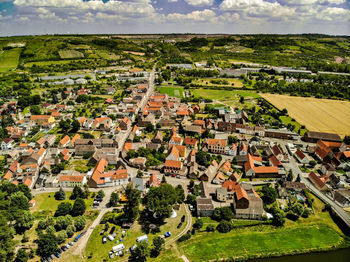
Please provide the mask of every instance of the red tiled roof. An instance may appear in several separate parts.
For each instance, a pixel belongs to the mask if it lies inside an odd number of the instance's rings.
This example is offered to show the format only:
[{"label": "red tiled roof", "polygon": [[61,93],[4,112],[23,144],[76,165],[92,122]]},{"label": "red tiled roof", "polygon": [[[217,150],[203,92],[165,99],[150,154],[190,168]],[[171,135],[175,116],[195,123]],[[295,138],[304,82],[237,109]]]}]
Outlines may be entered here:
[{"label": "red tiled roof", "polygon": [[82,182],[84,178],[84,175],[79,176],[77,175],[63,175],[59,178],[59,182],[65,181],[70,182]]},{"label": "red tiled roof", "polygon": [[164,166],[166,167],[181,168],[182,166],[182,162],[180,161],[171,160],[167,160],[166,159],[165,164]]},{"label": "red tiled roof", "polygon": [[193,138],[184,138],[184,143],[187,145],[192,145],[192,146],[196,145],[197,141],[197,139]]},{"label": "red tiled roof", "polygon": [[61,145],[65,145],[68,141],[69,143],[70,138],[67,134],[66,136],[61,139],[60,142]]},{"label": "red tiled roof", "polygon": [[324,182],[313,172],[312,171],[309,175],[309,179],[316,185],[317,188],[318,186],[318,189],[322,189],[326,186]]}]

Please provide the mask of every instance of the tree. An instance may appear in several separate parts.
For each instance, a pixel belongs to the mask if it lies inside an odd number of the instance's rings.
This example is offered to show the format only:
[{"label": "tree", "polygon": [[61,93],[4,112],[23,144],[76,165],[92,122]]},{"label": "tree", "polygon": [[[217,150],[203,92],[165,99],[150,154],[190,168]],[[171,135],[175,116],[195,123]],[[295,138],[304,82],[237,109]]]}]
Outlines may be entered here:
[{"label": "tree", "polygon": [[127,199],[127,201],[123,208],[125,216],[132,222],[135,220],[139,213],[139,207],[141,195],[141,193],[139,190],[135,189],[132,188],[131,184],[128,184],[125,191],[125,195]]},{"label": "tree", "polygon": [[136,177],[138,178],[142,178],[143,177],[143,173],[140,169],[139,171],[138,169]]},{"label": "tree", "polygon": [[80,231],[80,230],[84,229],[84,228],[86,224],[86,220],[84,216],[78,216],[74,221],[74,225],[76,229],[76,231]]},{"label": "tree", "polygon": [[230,207],[224,207],[220,208],[215,208],[213,215],[213,219],[217,220],[218,221],[224,220],[229,221],[231,221],[233,216],[233,213]]},{"label": "tree", "polygon": [[177,198],[177,203],[183,203],[185,199],[185,193],[183,188],[182,185],[177,185],[175,189],[176,194]]},{"label": "tree", "polygon": [[47,257],[52,254],[56,252],[58,248],[57,244],[57,240],[54,234],[46,233],[48,234],[43,234],[39,235],[38,244],[37,254],[38,254],[42,257]]},{"label": "tree", "polygon": [[65,200],[66,196],[66,193],[62,190],[64,189],[60,188],[59,191],[57,191],[54,195],[54,196],[56,200]]},{"label": "tree", "polygon": [[73,225],[69,225],[66,230],[67,235],[69,238],[73,236],[76,230],[76,227]]},{"label": "tree", "polygon": [[9,227],[7,218],[3,215],[5,214],[0,213],[0,261],[11,261],[13,260],[15,243],[14,243],[13,239],[14,231],[11,227]]},{"label": "tree", "polygon": [[78,198],[83,198],[83,191],[79,186],[75,186],[73,189],[73,191],[70,197],[71,200],[74,200]]},{"label": "tree", "polygon": [[104,191],[103,190],[99,190],[97,194],[97,197],[103,199],[105,195]]},{"label": "tree", "polygon": [[232,223],[225,220],[222,220],[218,225],[216,229],[221,233],[226,233],[231,231],[233,227]]},{"label": "tree", "polygon": [[146,131],[146,132],[150,133],[154,131],[154,125],[152,123],[148,123],[145,129]]},{"label": "tree", "polygon": [[37,105],[31,105],[30,108],[30,113],[33,115],[40,115],[41,113],[40,107]]},{"label": "tree", "polygon": [[214,225],[209,225],[206,227],[206,231],[209,232],[214,232],[215,230],[215,229]]},{"label": "tree", "polygon": [[285,222],[285,215],[283,211],[278,210],[278,211],[273,214],[272,224],[278,227],[283,226]]},{"label": "tree", "polygon": [[71,132],[74,133],[78,132],[80,128],[80,124],[78,120],[76,119],[75,118],[72,122],[71,127],[72,125]]},{"label": "tree", "polygon": [[238,142],[238,138],[235,136],[231,135],[229,136],[228,137],[228,142],[230,145],[234,143],[237,143]]},{"label": "tree", "polygon": [[177,196],[174,188],[169,184],[162,184],[158,187],[151,187],[145,199],[145,205],[148,210],[150,210],[155,213],[160,220],[167,218],[171,215],[172,208],[174,204],[175,204],[177,200]]},{"label": "tree", "polygon": [[350,145],[350,136],[344,136],[343,142],[348,145]]},{"label": "tree", "polygon": [[46,233],[51,234],[55,234],[56,232],[56,230],[54,226],[51,225],[46,228]]},{"label": "tree", "polygon": [[196,230],[200,230],[203,226],[203,221],[201,219],[197,219],[195,223],[193,224],[193,228],[198,229]]},{"label": "tree", "polygon": [[61,230],[63,231],[58,232],[57,237],[57,242],[60,244],[64,242],[68,237],[68,236],[65,230]]},{"label": "tree", "polygon": [[29,200],[33,199],[32,198],[31,190],[30,189],[27,185],[23,184],[20,184],[17,186],[17,190],[23,192],[23,193],[28,199]]},{"label": "tree", "polygon": [[17,233],[21,233],[29,229],[33,226],[34,220],[34,218],[32,214],[28,211],[22,211],[24,212],[17,213],[16,216],[15,228]]},{"label": "tree", "polygon": [[29,210],[29,201],[27,197],[25,196],[23,192],[19,191],[10,195],[9,199],[10,201],[10,208],[25,210]]},{"label": "tree", "polygon": [[67,133],[70,129],[71,126],[70,121],[69,119],[65,120],[61,120],[59,123],[59,127],[63,130],[63,132]]},{"label": "tree", "polygon": [[167,181],[165,175],[163,175],[161,181],[161,183],[167,183]]},{"label": "tree", "polygon": [[288,181],[293,181],[293,173],[291,168],[288,173],[287,180]]},{"label": "tree", "polygon": [[151,251],[151,256],[153,257],[157,257],[160,253],[160,252],[162,249],[164,245],[165,241],[164,239],[158,236],[153,239],[153,247]]},{"label": "tree", "polygon": [[137,244],[137,245],[130,257],[131,261],[135,261],[140,262],[146,261],[148,256],[150,255],[150,250],[146,241],[142,241],[138,243]]},{"label": "tree", "polygon": [[268,186],[270,185],[264,185],[262,189],[264,203],[265,201],[267,204],[271,204],[275,202],[278,196],[278,193],[276,189],[272,187]]},{"label": "tree", "polygon": [[193,205],[193,207],[196,203],[196,196],[192,194],[188,194],[187,197],[186,201],[187,203]]},{"label": "tree", "polygon": [[118,205],[119,200],[119,196],[117,192],[112,192],[109,203],[110,206],[115,207]]},{"label": "tree", "polygon": [[73,206],[72,210],[71,211],[71,215],[74,216],[79,216],[84,214],[86,209],[86,205],[84,200],[80,198],[77,198],[74,203]]},{"label": "tree", "polygon": [[312,160],[309,162],[309,166],[313,168],[315,167],[317,163],[315,162],[317,161]]},{"label": "tree", "polygon": [[304,210],[304,209],[302,205],[303,204],[297,203],[294,205],[293,205],[291,209],[293,213],[299,217],[303,214]]},{"label": "tree", "polygon": [[55,227],[57,231],[64,230],[70,225],[71,225],[73,221],[71,216],[69,215],[65,215],[67,216],[63,216],[57,217]]},{"label": "tree", "polygon": [[64,216],[70,213],[72,209],[72,206],[70,202],[61,202],[58,206],[56,211],[54,215],[55,217]]},{"label": "tree", "polygon": [[27,262],[29,259],[29,255],[24,248],[22,248],[18,250],[15,260],[15,262]]}]

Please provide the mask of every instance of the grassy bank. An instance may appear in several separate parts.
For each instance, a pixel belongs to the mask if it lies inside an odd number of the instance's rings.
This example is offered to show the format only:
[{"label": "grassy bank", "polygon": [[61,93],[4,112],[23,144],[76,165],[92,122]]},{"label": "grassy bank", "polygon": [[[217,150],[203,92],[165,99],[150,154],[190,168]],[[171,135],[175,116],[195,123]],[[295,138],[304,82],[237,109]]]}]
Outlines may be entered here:
[{"label": "grassy bank", "polygon": [[246,228],[232,231],[226,234],[222,234],[217,232],[211,233],[201,233],[192,237],[192,239],[181,246],[186,256],[193,261],[206,261],[227,258],[245,258],[243,259],[262,257],[277,256],[326,250],[332,249],[342,244],[344,239],[339,233],[332,228],[324,224],[314,224],[312,225],[306,225],[293,228],[287,228],[275,229],[274,227],[264,226],[246,229]]}]

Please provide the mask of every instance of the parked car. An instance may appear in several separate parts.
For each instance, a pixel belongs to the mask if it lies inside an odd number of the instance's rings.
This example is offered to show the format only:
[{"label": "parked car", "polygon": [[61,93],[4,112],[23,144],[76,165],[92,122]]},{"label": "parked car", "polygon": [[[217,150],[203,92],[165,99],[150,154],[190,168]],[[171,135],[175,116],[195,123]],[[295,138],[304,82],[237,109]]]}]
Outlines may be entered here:
[{"label": "parked car", "polygon": [[104,236],[102,239],[102,243],[105,244],[107,242],[107,238]]},{"label": "parked car", "polygon": [[68,243],[70,246],[74,246],[74,242],[70,242]]},{"label": "parked car", "polygon": [[62,251],[66,251],[67,249],[67,247],[66,246],[62,246],[61,249]]},{"label": "parked car", "polygon": [[109,257],[110,259],[114,258],[114,255],[112,251],[109,252]]},{"label": "parked car", "polygon": [[182,222],[181,222],[177,225],[177,229],[178,229],[182,226]]},{"label": "parked car", "polygon": [[66,244],[65,246],[68,250],[71,246],[69,244]]},{"label": "parked car", "polygon": [[111,235],[107,235],[109,236],[107,238],[111,241],[115,240],[113,239],[115,238]]},{"label": "parked car", "polygon": [[56,251],[55,256],[58,258],[60,258],[60,254],[57,252]]},{"label": "parked car", "polygon": [[165,232],[164,236],[166,237],[166,238],[171,236],[171,232],[167,231],[169,232]]},{"label": "parked car", "polygon": [[184,214],[181,218],[181,219],[182,224],[185,220],[185,216]]},{"label": "parked car", "polygon": [[103,235],[105,232],[104,228],[100,233],[100,235]]}]

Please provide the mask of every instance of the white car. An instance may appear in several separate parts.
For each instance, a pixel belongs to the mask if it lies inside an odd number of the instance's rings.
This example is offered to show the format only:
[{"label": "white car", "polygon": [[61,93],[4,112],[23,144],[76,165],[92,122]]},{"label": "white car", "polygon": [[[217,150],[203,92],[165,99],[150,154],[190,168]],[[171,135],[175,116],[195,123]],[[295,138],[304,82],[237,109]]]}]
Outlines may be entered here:
[{"label": "white car", "polygon": [[112,251],[110,252],[109,253],[109,257],[110,259],[114,258],[114,255]]}]

